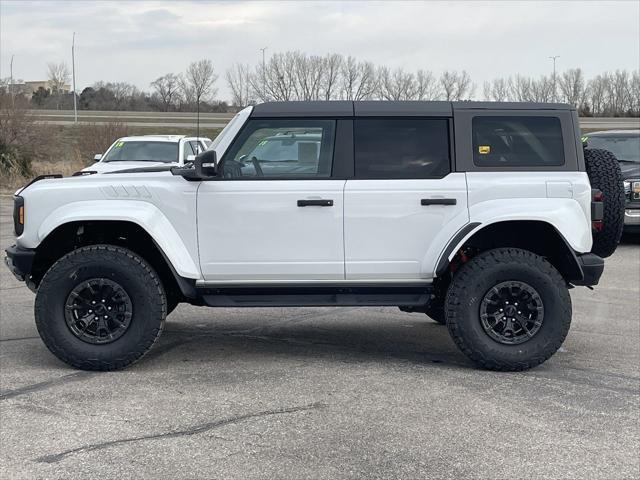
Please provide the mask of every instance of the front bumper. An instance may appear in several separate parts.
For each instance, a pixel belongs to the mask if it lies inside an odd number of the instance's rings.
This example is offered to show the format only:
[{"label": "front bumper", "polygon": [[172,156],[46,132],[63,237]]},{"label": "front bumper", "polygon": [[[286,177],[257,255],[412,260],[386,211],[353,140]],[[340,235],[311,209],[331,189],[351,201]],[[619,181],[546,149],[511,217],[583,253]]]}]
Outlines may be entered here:
[{"label": "front bumper", "polygon": [[5,263],[10,270],[19,281],[28,281],[31,273],[34,259],[36,253],[35,250],[21,248],[16,245],[13,245],[5,250],[6,254]]},{"label": "front bumper", "polygon": [[640,208],[626,208],[624,218],[624,227],[640,227]]},{"label": "front bumper", "polygon": [[582,272],[582,278],[570,281],[575,285],[584,286],[592,286],[597,285],[604,269],[604,259],[603,259],[597,255],[590,253],[578,255],[577,256],[578,263]]}]

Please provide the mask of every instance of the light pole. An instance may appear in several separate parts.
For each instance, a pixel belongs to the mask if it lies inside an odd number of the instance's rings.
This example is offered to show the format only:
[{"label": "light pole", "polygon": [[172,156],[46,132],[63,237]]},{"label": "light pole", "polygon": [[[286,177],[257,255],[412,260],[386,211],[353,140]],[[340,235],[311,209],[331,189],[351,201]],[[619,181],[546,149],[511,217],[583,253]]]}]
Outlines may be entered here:
[{"label": "light pole", "polygon": [[267,102],[266,101],[266,72],[265,55],[265,51],[266,51],[268,47],[265,47],[260,49],[262,52],[262,69],[263,97],[263,101]]},{"label": "light pole", "polygon": [[555,102],[557,98],[556,77],[556,60],[561,56],[557,55],[555,56],[549,56],[548,58],[553,60],[553,98],[554,102]]},{"label": "light pole", "polygon": [[13,65],[14,55],[12,54],[10,62],[10,76],[9,93],[11,98],[12,106],[14,105],[13,92],[14,89],[13,84]]},{"label": "light pole", "polygon": [[72,56],[72,73],[73,93],[74,115],[74,123],[77,123],[77,104],[76,93],[75,70],[75,32],[73,32],[72,43],[72,50],[71,48]]}]

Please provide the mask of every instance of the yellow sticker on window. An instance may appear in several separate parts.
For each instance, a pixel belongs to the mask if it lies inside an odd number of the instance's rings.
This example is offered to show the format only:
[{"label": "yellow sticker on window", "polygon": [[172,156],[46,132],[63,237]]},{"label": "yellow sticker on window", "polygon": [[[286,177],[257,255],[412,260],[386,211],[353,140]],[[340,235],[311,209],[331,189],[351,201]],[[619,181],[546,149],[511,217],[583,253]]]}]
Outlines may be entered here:
[{"label": "yellow sticker on window", "polygon": [[478,148],[479,155],[480,154],[489,154],[491,149],[491,147],[487,145],[480,145]]},{"label": "yellow sticker on window", "polygon": [[116,146],[118,148],[123,146],[125,144],[123,143],[125,142],[121,141],[117,143]]}]

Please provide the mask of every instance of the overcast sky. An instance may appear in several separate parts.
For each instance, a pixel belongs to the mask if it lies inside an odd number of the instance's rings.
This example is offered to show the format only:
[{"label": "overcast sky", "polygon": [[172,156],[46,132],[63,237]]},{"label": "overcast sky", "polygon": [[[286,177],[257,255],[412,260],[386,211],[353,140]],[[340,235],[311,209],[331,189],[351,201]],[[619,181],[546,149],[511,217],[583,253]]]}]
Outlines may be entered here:
[{"label": "overcast sky", "polygon": [[235,62],[254,63],[261,61],[260,47],[268,47],[267,54],[289,50],[298,50],[319,55],[335,52],[380,64],[412,70],[427,69],[437,74],[446,69],[467,69],[478,86],[475,94],[480,94],[482,81],[499,76],[549,74],[552,69],[551,55],[559,55],[558,69],[581,67],[588,77],[607,70],[640,68],[640,1],[488,2],[376,2],[356,1],[306,2],[155,2],[47,1],[37,2],[0,0],[0,77],[8,77],[10,57],[14,55],[14,78],[29,80],[46,79],[46,63],[65,61],[71,64],[71,36],[76,31],[76,70],[78,91],[98,80],[130,82],[145,90],[156,77],[169,72],[182,72],[191,61],[210,58],[221,76],[218,81],[219,97],[228,98],[223,72]]}]

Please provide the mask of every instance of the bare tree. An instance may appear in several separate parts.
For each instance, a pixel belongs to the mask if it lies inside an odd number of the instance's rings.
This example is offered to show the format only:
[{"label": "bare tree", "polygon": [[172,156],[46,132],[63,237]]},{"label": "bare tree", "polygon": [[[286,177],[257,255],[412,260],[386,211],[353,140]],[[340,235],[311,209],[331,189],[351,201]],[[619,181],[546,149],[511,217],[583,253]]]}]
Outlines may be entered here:
[{"label": "bare tree", "polygon": [[232,104],[241,107],[245,107],[251,103],[251,90],[249,65],[237,63],[230,69],[226,73],[226,80],[232,95]]},{"label": "bare tree", "polygon": [[299,52],[292,52],[294,69],[289,73],[293,78],[294,99],[306,101],[311,100],[320,100],[320,92],[324,70],[324,63],[322,58],[318,56],[308,56]]},{"label": "bare tree", "polygon": [[64,61],[59,63],[48,63],[48,79],[51,90],[53,95],[61,93],[65,90],[64,88],[70,80],[70,72],[68,66]]},{"label": "bare tree", "polygon": [[556,84],[553,77],[542,76],[538,79],[530,79],[530,101],[537,102],[551,102],[555,101],[556,96],[554,92],[555,86]]},{"label": "bare tree", "polygon": [[606,82],[607,102],[607,109],[610,114],[616,116],[624,114],[629,109],[629,76],[627,71],[623,70],[615,70],[617,71],[605,75],[608,81]]},{"label": "bare tree", "polygon": [[440,87],[432,72],[420,69],[416,72],[415,79],[413,97],[414,100],[435,100],[441,97]]},{"label": "bare tree", "polygon": [[472,98],[475,87],[468,73],[464,69],[460,72],[454,71],[444,71],[440,78],[440,83],[442,87],[445,99],[448,101],[458,101]]},{"label": "bare tree", "polygon": [[272,55],[263,69],[262,65],[258,66],[250,77],[250,81],[254,94],[263,101],[288,101],[296,99],[296,92],[294,78],[292,74],[295,68],[296,56],[296,52],[286,52]]},{"label": "bare tree", "polygon": [[150,84],[159,98],[162,106],[162,111],[169,111],[176,101],[180,91],[180,76],[172,73],[169,73],[158,78]]},{"label": "bare tree", "polygon": [[496,78],[495,80],[484,82],[484,96],[485,100],[502,102],[510,100],[510,86],[509,81],[503,78]]},{"label": "bare tree", "polygon": [[341,73],[341,83],[342,97],[347,100],[362,100],[371,99],[375,93],[377,82],[374,65],[370,62],[359,62],[353,57],[349,56],[342,64]]},{"label": "bare tree", "polygon": [[579,67],[575,69],[570,69],[562,73],[558,79],[558,86],[560,90],[562,101],[578,107],[584,103],[585,89],[585,83],[583,73]]},{"label": "bare tree", "polygon": [[640,116],[640,71],[636,70],[637,71],[632,72],[629,84],[629,94],[630,110],[633,115],[637,117]]},{"label": "bare tree", "polygon": [[415,79],[413,74],[400,68],[391,71],[386,67],[380,67],[378,70],[378,98],[385,100],[412,100],[415,96]]},{"label": "bare tree", "polygon": [[337,89],[337,85],[339,77],[344,60],[342,56],[338,54],[328,54],[324,59],[324,75],[322,79],[321,94],[324,100],[333,100],[338,94]]},{"label": "bare tree", "polygon": [[215,72],[212,60],[204,59],[191,63],[184,74],[181,78],[180,85],[183,94],[187,103],[199,105],[202,100],[206,100],[215,95],[217,91],[214,86],[218,76]]},{"label": "bare tree", "polygon": [[587,85],[586,94],[590,105],[591,111],[594,115],[598,115],[603,114],[606,108],[606,96],[607,86],[606,88],[607,79],[601,75],[599,75],[589,81]]}]

